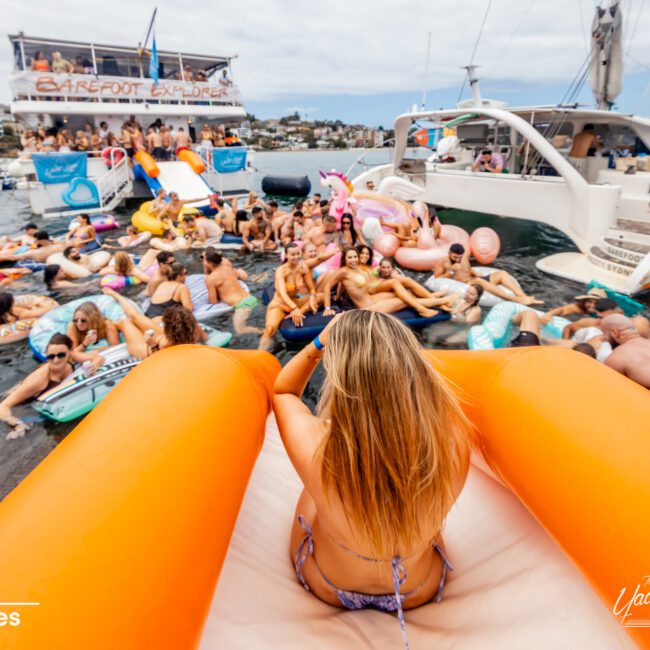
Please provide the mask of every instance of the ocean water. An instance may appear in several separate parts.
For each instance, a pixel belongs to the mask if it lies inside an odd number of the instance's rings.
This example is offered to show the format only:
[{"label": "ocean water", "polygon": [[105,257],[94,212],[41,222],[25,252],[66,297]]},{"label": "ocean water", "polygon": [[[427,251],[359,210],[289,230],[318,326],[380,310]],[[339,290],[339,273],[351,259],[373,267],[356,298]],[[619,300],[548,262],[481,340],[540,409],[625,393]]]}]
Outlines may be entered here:
[{"label": "ocean water", "polygon": [[[441,222],[456,224],[470,231],[481,225],[493,228],[501,238],[503,252],[494,266],[508,271],[517,277],[525,290],[543,300],[550,306],[556,306],[569,300],[583,289],[579,285],[544,275],[534,267],[539,257],[576,248],[565,236],[552,228],[531,222],[452,210],[440,211]],[[5,441],[6,426],[0,423],[0,500],[73,429],[76,423],[57,424],[42,419],[27,405],[15,408],[16,414],[31,421],[31,428],[23,439],[12,441]],[[312,193],[320,191],[319,172],[334,169],[345,172],[363,152],[344,151],[259,152],[254,155],[255,174],[254,179],[255,188],[261,193],[261,181],[264,175],[308,175],[312,183]],[[45,220],[31,216],[26,193],[18,190],[0,192],[0,234],[14,234],[31,219],[54,235],[67,231],[67,220]],[[0,392],[4,392],[38,366],[25,342],[0,347]],[[249,286],[253,294],[260,297],[263,287],[272,282],[273,272],[279,261],[278,254],[243,254],[237,251],[227,251],[226,255],[238,266],[247,270],[250,276]],[[419,333],[423,346],[433,348],[466,348],[466,327],[442,322]],[[11,285],[11,290],[17,293],[46,293],[39,273]],[[272,351],[284,364],[301,346],[288,344],[277,335]],[[62,302],[99,292],[96,285],[81,285],[74,291],[60,292],[52,296]],[[230,348],[256,349],[258,341],[256,335],[234,336]],[[127,224],[137,205],[132,203],[115,213],[122,225],[120,232],[112,231],[108,236],[118,236]],[[197,250],[176,255],[193,272],[201,272]],[[311,404],[315,403],[322,378],[318,369],[307,387],[306,398]],[[389,151],[372,151],[367,159],[374,164],[388,163]],[[231,315],[227,314],[212,320],[210,324],[221,329],[231,329]],[[252,324],[262,326],[264,322],[264,309],[258,306],[250,320]],[[142,289],[131,286],[126,295],[137,299]],[[422,282],[429,274],[412,273]],[[351,178],[362,170],[358,167],[351,174]]]}]

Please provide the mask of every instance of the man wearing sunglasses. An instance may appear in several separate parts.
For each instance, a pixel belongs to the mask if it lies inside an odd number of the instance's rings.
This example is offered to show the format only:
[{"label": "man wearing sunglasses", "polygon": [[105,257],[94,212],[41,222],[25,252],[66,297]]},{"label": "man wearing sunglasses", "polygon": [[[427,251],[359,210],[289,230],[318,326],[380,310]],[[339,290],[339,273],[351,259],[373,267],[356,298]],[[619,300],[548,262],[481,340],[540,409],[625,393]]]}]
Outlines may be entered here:
[{"label": "man wearing sunglasses", "polygon": [[70,376],[74,370],[71,358],[73,344],[71,339],[65,334],[53,334],[46,348],[46,362],[30,374],[20,383],[12,389],[0,404],[0,420],[4,421],[11,427],[11,431],[7,434],[6,439],[15,439],[23,436],[30,426],[12,414],[11,408],[36,397],[58,385]]},{"label": "man wearing sunglasses", "polygon": [[161,251],[156,256],[157,267],[155,270],[151,279],[147,285],[145,292],[147,296],[151,296],[162,282],[168,279],[167,275],[172,264],[176,261],[173,252]]}]

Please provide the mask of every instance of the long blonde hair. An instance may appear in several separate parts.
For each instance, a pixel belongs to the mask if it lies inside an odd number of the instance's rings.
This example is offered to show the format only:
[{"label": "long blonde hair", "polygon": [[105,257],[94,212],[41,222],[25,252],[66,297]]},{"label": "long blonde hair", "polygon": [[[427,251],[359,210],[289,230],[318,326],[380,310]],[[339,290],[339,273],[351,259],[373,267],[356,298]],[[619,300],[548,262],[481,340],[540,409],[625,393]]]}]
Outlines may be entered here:
[{"label": "long blonde hair", "polygon": [[82,341],[89,329],[94,329],[97,333],[97,339],[100,340],[106,338],[106,333],[105,318],[97,306],[92,302],[88,301],[83,303],[74,310],[73,319],[76,318],[77,314],[80,313],[85,316],[88,322],[88,330],[81,332],[73,320],[73,326],[77,336]]},{"label": "long blonde hair", "polygon": [[397,554],[412,552],[429,537],[439,532],[454,501],[453,481],[458,476],[469,442],[469,426],[452,391],[421,354],[421,348],[412,332],[394,317],[365,310],[354,310],[344,314],[332,329],[323,358],[326,377],[317,409],[327,431],[319,451],[323,489],[328,498],[338,496],[359,545],[366,553],[378,559],[387,559]]}]

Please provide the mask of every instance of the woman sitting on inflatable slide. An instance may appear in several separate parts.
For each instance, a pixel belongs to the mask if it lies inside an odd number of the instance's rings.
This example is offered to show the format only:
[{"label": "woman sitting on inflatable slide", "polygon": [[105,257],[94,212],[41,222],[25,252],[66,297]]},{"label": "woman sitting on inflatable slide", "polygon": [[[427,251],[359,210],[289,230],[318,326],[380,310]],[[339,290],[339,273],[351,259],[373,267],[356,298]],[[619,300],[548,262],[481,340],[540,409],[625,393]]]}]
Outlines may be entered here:
[{"label": "woman sitting on inflatable slide", "polygon": [[331,292],[335,285],[340,282],[354,304],[358,309],[368,309],[384,313],[390,313],[402,310],[409,306],[415,309],[421,316],[430,317],[436,313],[431,307],[445,304],[449,300],[434,297],[426,298],[416,298],[411,294],[397,281],[391,292],[382,291],[373,294],[370,289],[371,279],[369,275],[360,264],[358,251],[354,248],[349,247],[344,250],[341,260],[341,268],[332,274],[327,280],[323,289],[324,315],[334,315],[335,311],[331,307]]},{"label": "woman sitting on inflatable slide", "polygon": [[69,377],[74,370],[71,358],[72,354],[73,342],[67,335],[57,333],[52,336],[46,348],[46,362],[27,376],[23,381],[10,390],[8,394],[0,404],[0,419],[12,427],[6,438],[15,439],[23,436],[30,426],[12,414],[11,408],[22,403],[35,398],[59,384]]},{"label": "woman sitting on inflatable slide", "polygon": [[[303,586],[328,604],[352,610],[371,608],[397,613],[404,642],[409,648],[403,611],[433,600],[441,601],[450,566],[446,558],[441,533],[446,516],[463,488],[469,469],[469,426],[451,390],[424,358],[413,332],[391,316],[359,309],[334,318],[324,331],[281,369],[274,386],[274,408],[284,446],[305,487],[297,505],[290,543],[296,574]],[[316,417],[301,400],[305,385],[322,358],[326,375]]]},{"label": "woman sitting on inflatable slide", "polygon": [[[259,343],[259,350],[266,350],[270,347],[273,337],[277,332],[284,318],[290,317],[295,327],[300,327],[303,323],[305,314],[310,310],[315,314],[322,299],[316,292],[313,281],[311,270],[302,260],[302,251],[296,243],[291,243],[285,250],[285,262],[275,270],[275,293],[267,308],[265,327]],[[302,287],[307,289],[307,295],[300,293]]]},{"label": "woman sitting on inflatable slide", "polygon": [[117,321],[116,325],[126,341],[128,351],[131,356],[142,359],[160,350],[175,345],[192,344],[208,341],[208,336],[193,315],[191,311],[179,304],[168,306],[164,311],[160,321],[151,319],[139,311],[133,302],[109,288],[103,288],[103,293],[112,297],[118,302],[128,319]]}]

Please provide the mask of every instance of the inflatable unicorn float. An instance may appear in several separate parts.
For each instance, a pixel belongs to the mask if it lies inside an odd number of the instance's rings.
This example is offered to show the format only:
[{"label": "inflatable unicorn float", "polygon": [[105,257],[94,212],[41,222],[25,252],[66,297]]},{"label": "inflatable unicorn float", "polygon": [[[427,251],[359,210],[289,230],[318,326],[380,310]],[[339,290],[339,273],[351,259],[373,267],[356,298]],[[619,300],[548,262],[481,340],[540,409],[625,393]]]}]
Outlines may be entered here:
[{"label": "inflatable unicorn float", "polygon": [[[446,258],[450,246],[458,242],[470,250],[475,259],[482,264],[490,264],[499,255],[500,243],[497,233],[493,229],[482,227],[474,230],[471,236],[462,228],[452,225],[440,225],[435,216],[432,222],[428,206],[417,198],[422,195],[422,189],[409,181],[392,176],[382,180],[377,191],[355,191],[353,185],[343,173],[332,170],[328,172],[320,172],[322,187],[330,189],[333,195],[329,212],[339,222],[344,213],[355,214],[355,222],[367,240],[371,241],[375,250],[383,256],[393,256],[400,265],[411,270],[422,271],[431,270],[436,262]],[[406,230],[417,231],[417,242],[404,242],[388,224],[406,226]]]}]

